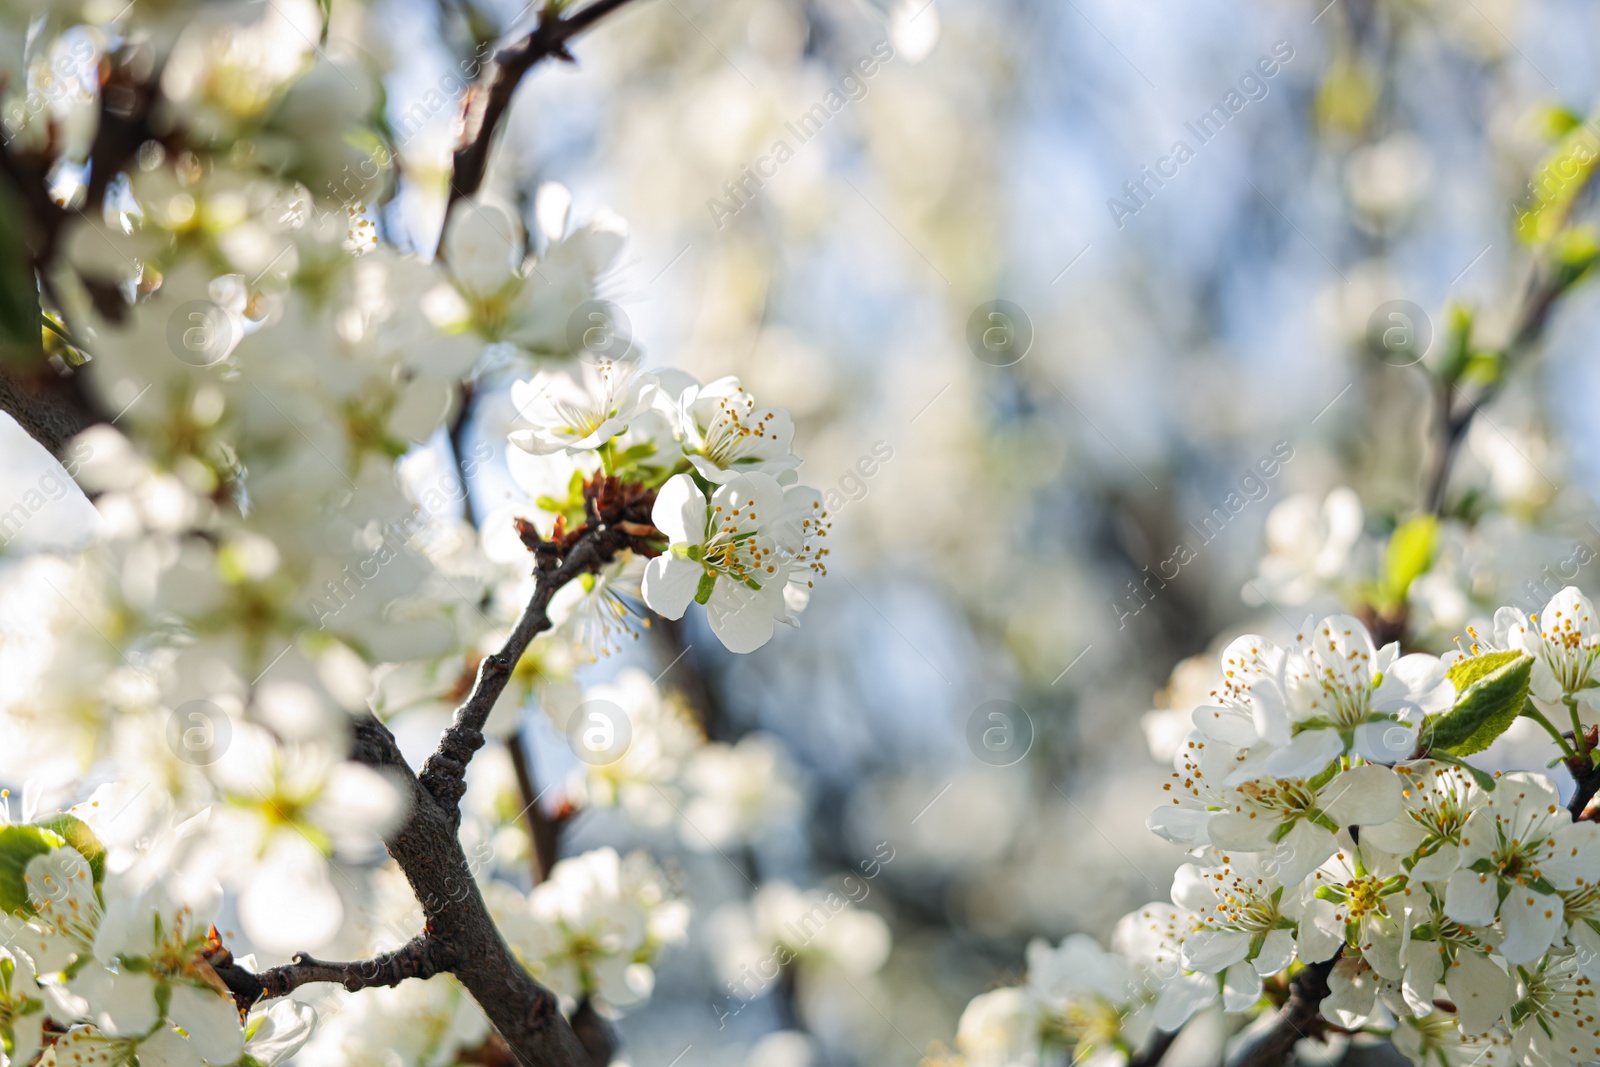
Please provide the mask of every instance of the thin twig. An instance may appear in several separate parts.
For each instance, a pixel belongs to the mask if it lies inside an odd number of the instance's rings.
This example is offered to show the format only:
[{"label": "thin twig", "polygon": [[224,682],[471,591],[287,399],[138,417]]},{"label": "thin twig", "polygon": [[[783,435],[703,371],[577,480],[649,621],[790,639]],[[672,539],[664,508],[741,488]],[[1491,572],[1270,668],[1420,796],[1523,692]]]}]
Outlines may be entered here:
[{"label": "thin twig", "polygon": [[463,103],[462,130],[453,154],[450,190],[440,234],[440,250],[453,211],[459,201],[475,195],[481,187],[486,172],[490,148],[521,80],[534,65],[549,57],[575,62],[567,47],[568,42],[631,0],[599,0],[565,17],[554,14],[547,0],[535,29],[517,43],[498,51],[485,67]]},{"label": "thin twig", "polygon": [[306,954],[297,954],[291,963],[271,968],[256,975],[228,959],[212,964],[237,1001],[246,1010],[260,1000],[285,996],[303,985],[315,983],[335,983],[352,992],[365,988],[394,986],[410,978],[426,979],[447,970],[454,959],[448,946],[428,935],[419,935],[396,950],[363,960],[344,962],[321,961]]},{"label": "thin twig", "polygon": [[1454,399],[1455,386],[1447,382],[1440,382],[1436,395],[1436,421],[1441,433],[1441,440],[1430,471],[1424,504],[1432,515],[1442,516],[1446,509],[1449,477],[1462,443],[1478,412],[1496,398],[1503,387],[1512,364],[1518,360],[1541,339],[1556,300],[1567,287],[1557,274],[1536,273],[1530,282],[1518,315],[1518,325],[1504,351],[1504,364],[1498,377],[1475,397],[1466,397],[1464,406],[1458,407]]},{"label": "thin twig", "polygon": [[558,566],[537,571],[535,590],[518,623],[500,650],[481,661],[472,690],[465,702],[456,710],[451,724],[442,735],[437,749],[427,760],[419,776],[420,783],[459,821],[458,801],[465,791],[465,769],[473,754],[484,745],[483,726],[533,637],[551,628],[547,610],[554,593],[579,574],[597,567],[604,559],[599,547],[608,529],[600,526],[584,535]]}]

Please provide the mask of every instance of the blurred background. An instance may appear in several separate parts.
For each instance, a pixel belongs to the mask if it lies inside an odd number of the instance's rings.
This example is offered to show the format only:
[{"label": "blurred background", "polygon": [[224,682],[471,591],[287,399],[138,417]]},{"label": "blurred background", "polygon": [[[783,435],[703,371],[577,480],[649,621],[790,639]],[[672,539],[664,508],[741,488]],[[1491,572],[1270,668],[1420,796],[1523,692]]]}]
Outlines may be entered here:
[{"label": "blurred background", "polygon": [[[541,70],[522,88],[488,184],[511,198],[551,179],[569,186],[579,220],[608,207],[629,220],[630,245],[604,291],[624,309],[648,363],[730,375],[795,412],[803,479],[830,495],[835,554],[802,625],[749,657],[727,656],[692,618],[592,670],[637,663],[683,693],[720,741],[760,734],[779,743],[803,789],[787,823],[741,855],[688,847],[674,861],[702,925],[737,927],[719,907],[766,878],[823,887],[889,853],[862,903],[893,935],[887,959],[854,960],[848,943],[749,1001],[735,998],[735,961],[682,950],[663,960],[655,1000],[620,1023],[630,1064],[913,1064],[951,1037],[962,1006],[977,992],[1020,979],[1025,942],[1083,931],[1102,937],[1125,910],[1166,895],[1181,854],[1143,828],[1164,779],[1161,707],[1187,711],[1209,691],[1216,649],[1239,632],[1284,633],[1315,607],[1316,590],[1258,585],[1268,515],[1285,502],[1275,552],[1314,554],[1325,493],[1344,484],[1360,488],[1356,527],[1381,533],[1420,502],[1432,405],[1420,368],[1368,344],[1369,322],[1389,301],[1408,301],[1425,352],[1452,301],[1474,307],[1485,330],[1504,329],[1528,281],[1529,257],[1512,233],[1531,170],[1547,150],[1552,104],[1585,112],[1597,91],[1596,8],[1561,1],[1157,3],[798,0],[652,0],[627,9],[579,43],[577,66]],[[1558,311],[1539,361],[1523,369],[1468,438],[1454,482],[1558,527],[1597,470],[1574,454],[1592,435],[1594,297],[1580,291]],[[470,50],[469,23],[510,26],[518,4],[380,3],[402,62],[386,90],[396,123]],[[435,233],[442,201],[436,183],[454,116],[445,108],[403,147],[407,176],[382,221],[398,239]],[[1477,606],[1445,591],[1430,605],[1441,650]],[[571,847],[626,840],[625,824],[582,816]]]},{"label": "blurred background", "polygon": [[[821,489],[833,514],[833,556],[801,626],[745,658],[725,654],[695,613],[582,671],[592,685],[636,666],[678,695],[715,741],[766,747],[713,789],[760,832],[665,836],[595,809],[570,822],[562,851],[648,845],[694,905],[694,937],[660,961],[654,999],[619,1022],[629,1065],[911,1065],[939,1052],[972,995],[1020,979],[1028,940],[1107,931],[1129,909],[1166,895],[1181,852],[1145,831],[1186,712],[1210,691],[1217,649],[1240,632],[1291,633],[1306,614],[1341,602],[1322,580],[1420,506],[1434,405],[1421,363],[1441,347],[1451,303],[1474,307],[1482,331],[1505,333],[1530,278],[1530,254],[1513,233],[1534,167],[1600,88],[1600,10],[1581,2],[1377,0],[1117,3],[1099,0],[639,0],[578,41],[578,64],[540,67],[519,92],[485,188],[533,216],[532,190],[551,180],[571,189],[575,220],[622,215],[630,241],[602,291],[623,310],[648,366],[679,366],[706,380],[730,374],[795,415],[802,480]],[[1436,575],[1408,593],[1419,642],[1437,651],[1539,567],[1570,555],[1592,478],[1595,297],[1581,290],[1560,304],[1538,358],[1519,368],[1470,432],[1451,485],[1507,515],[1506,552],[1446,543]],[[378,0],[355,16],[382,28],[385,111],[400,149],[400,183],[374,219],[385,238],[429,254],[441,219],[462,59],[533,21],[522,0]],[[880,920],[838,922],[774,981],[748,978],[754,932],[797,913],[778,885],[841,893]],[[555,731],[529,708],[522,738],[538,782],[565,782],[575,767]],[[503,451],[509,400],[484,395],[463,439]],[[472,488],[480,515],[511,498],[493,462]],[[1371,340],[1399,320],[1416,340],[1398,353]]]}]

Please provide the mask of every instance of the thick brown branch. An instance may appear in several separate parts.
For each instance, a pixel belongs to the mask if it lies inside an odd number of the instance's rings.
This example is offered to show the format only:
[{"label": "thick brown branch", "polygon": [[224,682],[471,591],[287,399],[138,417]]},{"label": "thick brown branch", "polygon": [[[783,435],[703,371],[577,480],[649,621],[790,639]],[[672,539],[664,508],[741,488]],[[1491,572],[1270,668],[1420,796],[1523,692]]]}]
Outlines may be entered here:
[{"label": "thick brown branch", "polygon": [[410,809],[404,824],[386,838],[387,849],[405,874],[424,913],[427,937],[448,948],[448,968],[472,995],[520,1062],[529,1067],[591,1067],[587,1052],[560,1010],[556,997],[532,978],[504,941],[487,908],[457,836],[458,812],[454,804],[442,805],[410,771],[390,731],[374,717],[368,715],[356,723],[352,758],[403,778],[410,787]]},{"label": "thick brown branch", "polygon": [[567,43],[630,0],[597,0],[580,10],[564,16],[554,15],[547,1],[536,28],[520,41],[497,52],[469,92],[463,106],[462,129],[453,157],[451,182],[440,243],[456,203],[477,193],[485,177],[490,149],[521,79],[540,61],[552,57],[573,62]]},{"label": "thick brown branch", "polygon": [[1297,1041],[1313,1034],[1321,1002],[1329,994],[1328,979],[1340,955],[1323,962],[1308,965],[1291,984],[1289,1000],[1280,1008],[1271,1026],[1244,1046],[1229,1061],[1226,1067],[1279,1067],[1287,1061]]}]

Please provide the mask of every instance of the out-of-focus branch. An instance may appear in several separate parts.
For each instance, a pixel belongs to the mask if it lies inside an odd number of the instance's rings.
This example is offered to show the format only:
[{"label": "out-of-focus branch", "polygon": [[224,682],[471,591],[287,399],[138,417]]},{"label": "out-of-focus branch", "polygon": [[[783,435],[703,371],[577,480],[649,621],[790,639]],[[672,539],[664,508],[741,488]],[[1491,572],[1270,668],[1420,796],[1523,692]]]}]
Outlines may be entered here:
[{"label": "out-of-focus branch", "polygon": [[1337,952],[1330,960],[1308,965],[1291,984],[1289,1000],[1280,1008],[1271,1026],[1239,1050],[1227,1063],[1227,1067],[1278,1067],[1287,1062],[1296,1042],[1311,1035],[1319,1015],[1320,1004],[1329,993],[1328,979],[1339,956]]},{"label": "out-of-focus branch", "polygon": [[534,884],[539,884],[547,878],[559,854],[559,834],[567,819],[560,817],[553,818],[544,810],[537,787],[532,775],[529,753],[519,731],[507,739],[506,744],[513,763],[524,808],[524,814],[531,841],[531,873]]},{"label": "out-of-focus branch", "polygon": [[1462,397],[1463,403],[1457,404],[1454,383],[1442,382],[1437,386],[1435,419],[1440,438],[1428,478],[1424,505],[1432,515],[1443,515],[1446,507],[1449,476],[1466,434],[1479,410],[1493,401],[1503,387],[1510,366],[1538,342],[1543,334],[1556,300],[1570,285],[1573,279],[1556,270],[1538,273],[1531,281],[1517,317],[1517,327],[1504,351],[1505,367],[1495,381],[1486,387],[1476,397]]},{"label": "out-of-focus branch", "polygon": [[475,195],[482,185],[492,144],[523,76],[535,65],[548,57],[575,62],[566,45],[571,40],[631,0],[598,0],[571,14],[561,14],[550,0],[545,1],[536,27],[526,37],[496,53],[468,93],[463,105],[461,134],[453,154],[450,190],[441,231],[440,246],[457,202]]}]

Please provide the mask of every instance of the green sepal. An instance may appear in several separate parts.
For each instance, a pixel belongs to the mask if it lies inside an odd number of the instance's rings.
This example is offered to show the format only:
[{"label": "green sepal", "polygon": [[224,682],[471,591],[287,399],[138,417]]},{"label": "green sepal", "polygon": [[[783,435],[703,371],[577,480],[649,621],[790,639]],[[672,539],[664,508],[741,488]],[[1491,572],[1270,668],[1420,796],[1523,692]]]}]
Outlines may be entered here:
[{"label": "green sepal", "polygon": [[710,571],[706,571],[701,576],[694,600],[701,605],[707,604],[714,590],[717,576]]}]

